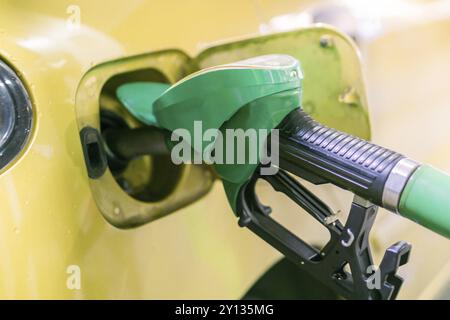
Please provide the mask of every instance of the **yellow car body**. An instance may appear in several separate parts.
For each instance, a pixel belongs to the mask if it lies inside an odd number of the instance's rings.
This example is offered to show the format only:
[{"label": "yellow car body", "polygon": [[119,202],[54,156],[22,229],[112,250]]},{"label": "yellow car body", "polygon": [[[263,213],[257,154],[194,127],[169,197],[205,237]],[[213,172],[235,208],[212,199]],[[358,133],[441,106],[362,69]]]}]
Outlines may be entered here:
[{"label": "yellow car body", "polygon": [[[263,0],[259,1],[156,1],[36,1],[22,2],[1,0],[0,5],[0,58],[14,68],[26,86],[33,104],[34,122],[29,142],[20,155],[0,172],[0,286],[0,298],[13,299],[184,299],[240,298],[249,288],[281,255],[251,233],[238,227],[219,183],[215,183],[207,196],[185,208],[136,229],[121,230],[108,223],[98,209],[87,174],[79,135],[80,123],[94,121],[82,112],[84,99],[98,100],[95,92],[90,96],[88,77],[100,66],[114,61],[119,65],[125,59],[167,50],[177,50],[189,57],[197,57],[209,47],[270,33],[269,22],[279,15],[300,11],[298,1]],[[364,93],[361,87],[358,99],[362,100],[364,125],[352,125],[356,134],[370,138]],[[76,288],[69,286],[74,270],[80,273],[81,286]],[[360,77],[360,66],[348,66],[347,77]],[[339,103],[353,104],[352,95],[344,96]],[[160,62],[173,67],[177,59]],[[102,86],[101,73],[95,76]],[[135,63],[151,63],[144,59]]]}]

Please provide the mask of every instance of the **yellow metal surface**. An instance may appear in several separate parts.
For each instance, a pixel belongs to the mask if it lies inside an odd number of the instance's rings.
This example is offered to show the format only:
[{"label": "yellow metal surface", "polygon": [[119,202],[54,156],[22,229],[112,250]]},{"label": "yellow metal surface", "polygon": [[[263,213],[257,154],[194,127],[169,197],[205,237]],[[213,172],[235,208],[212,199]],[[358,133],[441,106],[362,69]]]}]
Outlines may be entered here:
[{"label": "yellow metal surface", "polygon": [[[140,1],[37,1],[23,2],[2,0],[0,4],[0,55],[16,69],[30,91],[36,118],[32,139],[24,154],[11,166],[0,172],[0,298],[239,298],[248,288],[280,255],[248,231],[239,228],[228,206],[221,186],[217,184],[206,198],[174,214],[135,230],[119,230],[107,223],[98,211],[90,189],[79,139],[75,107],[77,90],[83,77],[89,69],[101,63],[148,52],[177,48],[193,57],[208,47],[237,38],[247,38],[260,32],[261,25],[265,25],[276,15],[299,10],[297,1]],[[74,265],[80,268],[81,289],[74,289],[66,285]],[[304,223],[301,228],[307,231],[309,224]],[[312,240],[317,237],[309,231]]]}]

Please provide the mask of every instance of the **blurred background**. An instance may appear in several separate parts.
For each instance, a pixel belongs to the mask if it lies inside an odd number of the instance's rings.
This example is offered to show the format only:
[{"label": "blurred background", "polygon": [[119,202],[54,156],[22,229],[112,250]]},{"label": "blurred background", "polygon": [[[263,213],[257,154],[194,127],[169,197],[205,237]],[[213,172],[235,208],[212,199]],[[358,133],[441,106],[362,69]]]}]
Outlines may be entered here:
[{"label": "blurred background", "polygon": [[[274,17],[260,27],[260,32],[284,31],[315,23],[325,23],[333,25],[353,38],[360,49],[367,90],[373,141],[421,161],[429,163],[450,173],[450,0],[383,0],[379,1],[357,0],[343,0],[341,1],[300,1],[301,8],[298,13],[292,13]],[[411,242],[413,246],[411,260],[399,273],[407,280],[400,294],[400,298],[450,298],[450,242],[443,238],[411,222],[380,210],[374,229],[372,241],[374,247],[382,250],[377,252],[379,260],[385,247],[401,239]],[[318,188],[316,192],[322,193],[324,198],[329,198],[331,194],[336,194],[336,204],[347,198],[341,191]],[[345,201],[338,206],[345,209]]]}]

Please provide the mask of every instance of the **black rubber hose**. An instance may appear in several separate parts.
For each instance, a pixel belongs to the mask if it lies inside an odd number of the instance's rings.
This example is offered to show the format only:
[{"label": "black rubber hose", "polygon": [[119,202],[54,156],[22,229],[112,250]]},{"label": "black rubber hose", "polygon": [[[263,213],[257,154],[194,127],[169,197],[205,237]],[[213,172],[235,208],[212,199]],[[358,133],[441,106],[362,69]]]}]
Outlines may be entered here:
[{"label": "black rubber hose", "polygon": [[131,129],[127,128],[113,129],[113,128],[105,130],[103,136],[108,150],[115,157],[122,161],[128,161],[140,156],[147,155],[159,156],[160,155],[169,155],[170,153],[166,143],[169,132],[155,127],[142,127]]}]

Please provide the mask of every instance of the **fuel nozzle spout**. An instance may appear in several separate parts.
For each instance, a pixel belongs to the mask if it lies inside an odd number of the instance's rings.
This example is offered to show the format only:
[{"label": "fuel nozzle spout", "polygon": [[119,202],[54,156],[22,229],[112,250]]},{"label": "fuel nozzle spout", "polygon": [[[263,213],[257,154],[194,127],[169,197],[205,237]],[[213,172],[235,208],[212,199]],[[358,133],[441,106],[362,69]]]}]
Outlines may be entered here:
[{"label": "fuel nozzle spout", "polygon": [[171,134],[166,130],[152,126],[145,126],[147,127],[129,128],[109,128],[103,132],[103,139],[105,143],[105,149],[111,170],[118,171],[124,170],[130,161],[138,157],[147,155],[154,156],[159,156],[170,157],[170,152],[166,143]]}]

